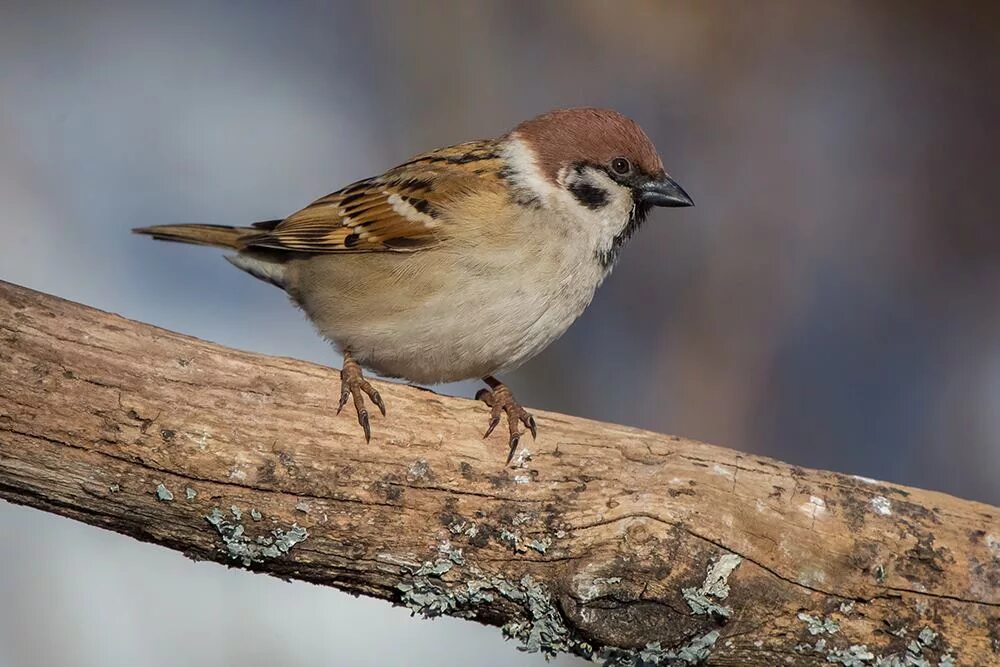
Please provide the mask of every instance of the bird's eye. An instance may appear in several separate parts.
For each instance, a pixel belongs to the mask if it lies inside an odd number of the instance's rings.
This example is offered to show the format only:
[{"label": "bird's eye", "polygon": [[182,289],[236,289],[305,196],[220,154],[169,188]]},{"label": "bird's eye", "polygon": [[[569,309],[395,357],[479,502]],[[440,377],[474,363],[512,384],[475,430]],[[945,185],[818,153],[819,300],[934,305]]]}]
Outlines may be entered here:
[{"label": "bird's eye", "polygon": [[629,174],[632,168],[631,163],[625,157],[619,157],[612,160],[611,165],[612,170],[616,173],[623,176]]}]

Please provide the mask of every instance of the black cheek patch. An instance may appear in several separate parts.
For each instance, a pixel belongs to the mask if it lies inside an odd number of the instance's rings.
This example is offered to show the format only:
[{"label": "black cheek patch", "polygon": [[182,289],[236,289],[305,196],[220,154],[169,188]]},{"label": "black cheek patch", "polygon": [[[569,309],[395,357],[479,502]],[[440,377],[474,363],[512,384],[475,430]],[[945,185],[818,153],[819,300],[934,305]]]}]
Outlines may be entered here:
[{"label": "black cheek patch", "polygon": [[609,198],[608,194],[604,189],[582,181],[578,181],[573,183],[569,186],[569,190],[578,201],[583,205],[591,209],[601,209],[609,203]]}]

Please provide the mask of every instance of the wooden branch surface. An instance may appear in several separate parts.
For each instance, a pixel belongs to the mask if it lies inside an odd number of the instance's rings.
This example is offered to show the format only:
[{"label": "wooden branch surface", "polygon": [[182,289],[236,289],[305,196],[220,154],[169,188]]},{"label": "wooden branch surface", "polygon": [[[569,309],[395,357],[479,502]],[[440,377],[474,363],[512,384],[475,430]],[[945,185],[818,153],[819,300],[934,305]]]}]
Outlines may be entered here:
[{"label": "wooden branch surface", "polygon": [[366,446],[352,414],[334,415],[339,381],[335,370],[303,362],[236,351],[0,282],[0,497],[182,551],[186,554],[287,578],[302,579],[411,606],[416,613],[458,615],[497,625],[531,650],[569,651],[615,664],[802,665],[1000,665],[1000,515],[997,508],[933,492],[803,468],[684,439],[538,411],[539,439],[525,442],[532,456],[505,468],[503,436],[481,439],[486,416],[484,405],[396,384],[377,383],[390,412],[373,418],[373,441]]}]

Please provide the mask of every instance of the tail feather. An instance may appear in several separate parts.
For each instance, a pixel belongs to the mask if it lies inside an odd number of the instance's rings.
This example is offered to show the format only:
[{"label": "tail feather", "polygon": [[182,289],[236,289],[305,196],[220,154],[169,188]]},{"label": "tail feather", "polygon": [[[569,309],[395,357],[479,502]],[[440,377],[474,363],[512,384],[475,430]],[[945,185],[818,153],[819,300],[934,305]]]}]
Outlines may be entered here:
[{"label": "tail feather", "polygon": [[237,227],[202,224],[190,224],[162,225],[133,229],[133,233],[149,235],[155,239],[199,245],[227,248],[239,251],[236,255],[226,256],[225,259],[242,270],[259,279],[284,289],[286,285],[284,256],[278,251],[252,248],[252,239],[260,235],[262,229],[272,228],[281,221],[269,221],[262,223],[257,223],[252,227]]},{"label": "tail feather", "polygon": [[237,249],[245,248],[245,237],[259,234],[261,230],[250,228],[203,224],[178,224],[176,225],[162,225],[133,229],[133,233],[148,235],[159,240]]}]

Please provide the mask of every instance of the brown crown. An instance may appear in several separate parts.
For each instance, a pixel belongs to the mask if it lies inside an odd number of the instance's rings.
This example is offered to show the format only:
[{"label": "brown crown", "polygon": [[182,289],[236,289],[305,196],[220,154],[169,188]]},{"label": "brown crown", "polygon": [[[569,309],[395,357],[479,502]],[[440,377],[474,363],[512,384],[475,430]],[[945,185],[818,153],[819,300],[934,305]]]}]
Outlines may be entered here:
[{"label": "brown crown", "polygon": [[581,162],[607,164],[618,157],[628,158],[635,167],[648,174],[655,175],[664,174],[662,162],[653,144],[637,123],[615,111],[596,108],[573,108],[553,111],[521,123],[511,132],[525,141],[535,150],[540,168],[547,177],[554,182],[559,169],[564,166]]}]

